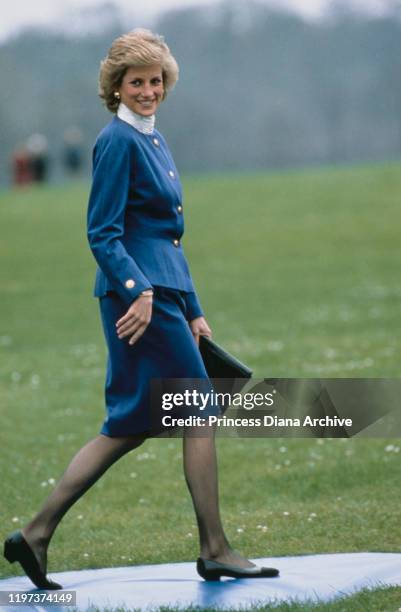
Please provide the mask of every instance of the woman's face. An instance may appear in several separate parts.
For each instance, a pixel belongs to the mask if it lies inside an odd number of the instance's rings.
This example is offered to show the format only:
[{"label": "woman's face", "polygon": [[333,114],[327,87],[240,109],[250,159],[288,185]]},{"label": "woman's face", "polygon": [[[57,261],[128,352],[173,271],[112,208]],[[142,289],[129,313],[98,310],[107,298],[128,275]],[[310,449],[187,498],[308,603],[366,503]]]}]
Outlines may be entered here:
[{"label": "woman's face", "polygon": [[154,114],[162,99],[164,91],[163,79],[161,66],[157,65],[152,66],[132,67],[128,68],[123,78],[119,89],[121,100],[129,109],[138,114],[145,116],[149,116]]}]

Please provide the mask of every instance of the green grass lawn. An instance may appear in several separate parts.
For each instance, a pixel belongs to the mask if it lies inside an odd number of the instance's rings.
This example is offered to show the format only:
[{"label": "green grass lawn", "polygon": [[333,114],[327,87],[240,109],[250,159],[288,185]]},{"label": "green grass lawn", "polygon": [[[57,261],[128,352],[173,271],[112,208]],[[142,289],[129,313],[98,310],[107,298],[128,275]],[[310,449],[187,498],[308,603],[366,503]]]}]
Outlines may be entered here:
[{"label": "green grass lawn", "polygon": [[[253,368],[256,377],[401,377],[400,309],[401,283],[400,203],[401,165],[384,165],[269,174],[187,177],[184,181],[186,228],[184,244],[199,295],[216,340]],[[78,448],[99,431],[104,417],[103,391],[106,354],[96,299],[91,298],[95,264],[86,242],[85,224],[88,184],[4,192],[0,196],[0,287],[0,390],[2,495],[0,513],[3,536],[29,521]],[[401,446],[398,440],[382,439],[218,439],[221,503],[226,531],[235,547],[251,557],[349,551],[401,551],[400,484],[401,451],[386,450],[387,445]],[[192,560],[198,552],[194,517],[182,474],[181,440],[152,440],[117,463],[65,516],[49,548],[49,571]],[[401,588],[360,593],[349,600],[320,606],[281,606],[276,610],[355,610],[394,611],[401,606]],[[0,558],[0,574],[5,576],[23,571]]]}]

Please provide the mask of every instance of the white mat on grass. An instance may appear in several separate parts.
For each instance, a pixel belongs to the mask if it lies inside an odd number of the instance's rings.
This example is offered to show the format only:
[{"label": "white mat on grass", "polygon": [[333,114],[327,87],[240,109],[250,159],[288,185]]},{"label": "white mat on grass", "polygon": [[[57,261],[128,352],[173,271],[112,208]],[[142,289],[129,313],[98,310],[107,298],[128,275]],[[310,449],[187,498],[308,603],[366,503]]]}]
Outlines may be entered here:
[{"label": "white mat on grass", "polygon": [[[58,572],[49,572],[50,577],[63,585],[64,589],[76,591],[76,607],[85,612],[91,604],[100,608],[124,606],[128,609],[152,610],[163,605],[177,606],[184,611],[191,605],[202,607],[213,606],[232,610],[258,603],[263,604],[297,600],[327,601],[334,598],[351,594],[366,587],[373,587],[401,585],[401,553],[364,553],[326,554],[255,559],[256,564],[279,568],[280,577],[267,579],[246,579],[236,580],[224,577],[220,582],[205,582],[197,574],[194,562],[108,568],[89,570]],[[25,576],[0,580],[0,590],[38,591]],[[5,606],[2,610],[47,610],[67,611],[72,609],[65,606]]]}]

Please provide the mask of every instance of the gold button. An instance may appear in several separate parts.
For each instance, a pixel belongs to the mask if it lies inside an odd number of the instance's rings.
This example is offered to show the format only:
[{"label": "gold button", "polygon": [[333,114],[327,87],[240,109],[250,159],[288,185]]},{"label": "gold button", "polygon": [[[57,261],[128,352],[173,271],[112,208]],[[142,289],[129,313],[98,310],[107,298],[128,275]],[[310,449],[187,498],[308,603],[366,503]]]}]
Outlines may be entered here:
[{"label": "gold button", "polygon": [[182,207],[180,204],[177,208],[177,211],[180,213],[182,213],[183,208]]},{"label": "gold button", "polygon": [[131,289],[135,286],[135,281],[131,279],[128,279],[125,283],[126,288]]},{"label": "gold button", "polygon": [[171,170],[169,172],[170,177],[173,178],[175,177],[175,173]]},{"label": "gold button", "polygon": [[179,245],[179,241],[178,239],[174,239],[173,242],[173,243],[177,248]]},{"label": "gold button", "polygon": [[156,138],[155,139],[154,137],[153,142],[156,146],[159,146],[159,140]]}]

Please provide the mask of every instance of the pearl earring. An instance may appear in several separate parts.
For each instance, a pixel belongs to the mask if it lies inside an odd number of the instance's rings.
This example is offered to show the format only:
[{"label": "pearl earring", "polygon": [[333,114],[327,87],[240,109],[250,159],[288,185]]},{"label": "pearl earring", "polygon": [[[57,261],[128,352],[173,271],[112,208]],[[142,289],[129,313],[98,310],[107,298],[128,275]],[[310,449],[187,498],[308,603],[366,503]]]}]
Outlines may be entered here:
[{"label": "pearl earring", "polygon": [[117,91],[114,92],[114,97],[119,100],[121,97],[119,92]]}]

